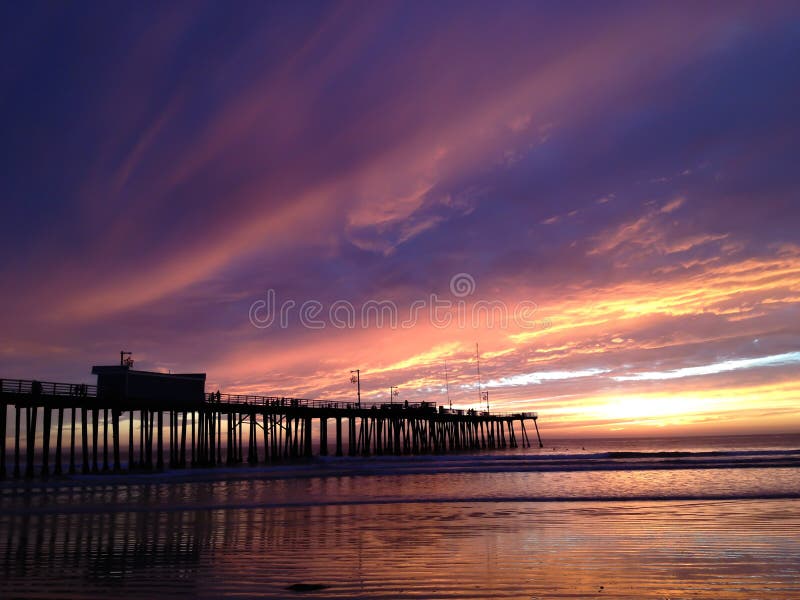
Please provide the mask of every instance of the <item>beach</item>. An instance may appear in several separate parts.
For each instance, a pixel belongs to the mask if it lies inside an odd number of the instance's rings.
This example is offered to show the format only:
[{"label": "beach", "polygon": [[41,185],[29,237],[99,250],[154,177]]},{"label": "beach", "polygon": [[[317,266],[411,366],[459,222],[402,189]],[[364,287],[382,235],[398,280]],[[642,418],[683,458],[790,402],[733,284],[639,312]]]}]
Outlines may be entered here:
[{"label": "beach", "polygon": [[46,482],[4,482],[0,488],[0,557],[4,597],[89,598],[125,597],[356,598],[800,598],[800,440],[797,435],[760,437],[669,440],[571,440],[543,450],[434,456],[321,459],[304,464],[131,476],[81,476]]}]

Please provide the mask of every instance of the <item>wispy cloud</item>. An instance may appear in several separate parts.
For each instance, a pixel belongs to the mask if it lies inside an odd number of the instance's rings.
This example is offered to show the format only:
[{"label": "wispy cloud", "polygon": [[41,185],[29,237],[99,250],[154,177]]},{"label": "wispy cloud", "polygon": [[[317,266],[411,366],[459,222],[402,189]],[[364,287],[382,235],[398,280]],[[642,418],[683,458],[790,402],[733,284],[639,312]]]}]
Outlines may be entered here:
[{"label": "wispy cloud", "polygon": [[496,379],[491,380],[486,383],[486,387],[510,387],[542,384],[543,382],[554,381],[560,381],[597,376],[609,372],[609,369],[595,368],[570,371],[548,371],[534,372]]},{"label": "wispy cloud", "polygon": [[616,381],[632,381],[665,380],[708,375],[712,375],[745,369],[750,369],[764,367],[783,366],[800,362],[800,352],[790,352],[777,355],[753,358],[733,359],[710,364],[664,371],[656,371],[637,373],[631,375],[617,376],[611,377]]}]

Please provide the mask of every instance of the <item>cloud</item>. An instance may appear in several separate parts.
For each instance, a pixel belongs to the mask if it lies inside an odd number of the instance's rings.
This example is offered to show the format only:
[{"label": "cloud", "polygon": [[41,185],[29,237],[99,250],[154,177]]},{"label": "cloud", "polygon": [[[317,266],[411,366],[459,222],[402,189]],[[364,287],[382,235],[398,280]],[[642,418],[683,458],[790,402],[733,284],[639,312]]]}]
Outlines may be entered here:
[{"label": "cloud", "polygon": [[593,368],[574,371],[546,371],[529,373],[516,375],[495,380],[491,380],[486,383],[486,387],[507,387],[532,385],[538,385],[545,381],[560,381],[588,377],[594,377],[609,372],[609,369]]},{"label": "cloud", "polygon": [[666,371],[656,371],[637,373],[630,375],[611,377],[616,381],[630,381],[665,380],[708,375],[714,375],[742,369],[751,369],[756,368],[788,365],[800,362],[800,352],[790,352],[777,355],[753,358],[733,359],[705,365],[689,367]]},{"label": "cloud", "polygon": [[594,245],[587,251],[587,256],[611,255],[619,266],[630,266],[654,256],[666,256],[678,253],[684,253],[697,247],[728,239],[730,233],[693,232],[694,226],[689,222],[679,221],[667,216],[674,212],[685,202],[682,198],[669,202],[659,209],[647,208],[644,214],[633,220],[608,228],[594,237]]},{"label": "cloud", "polygon": [[685,199],[680,197],[672,200],[667,203],[661,207],[660,212],[665,213],[669,213],[673,212],[681,207],[685,203]]}]

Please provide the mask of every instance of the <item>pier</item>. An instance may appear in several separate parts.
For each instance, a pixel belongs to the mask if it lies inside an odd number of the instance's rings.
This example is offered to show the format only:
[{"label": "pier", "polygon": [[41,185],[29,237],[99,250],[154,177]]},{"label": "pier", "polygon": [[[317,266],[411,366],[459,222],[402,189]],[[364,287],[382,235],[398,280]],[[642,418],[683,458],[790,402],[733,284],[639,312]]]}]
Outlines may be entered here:
[{"label": "pier", "polygon": [[498,413],[472,410],[451,410],[428,402],[369,404],[321,401],[283,397],[206,393],[204,374],[171,375],[133,370],[126,366],[95,367],[99,385],[71,384],[12,379],[0,379],[0,478],[28,478],[77,473],[129,472],[239,464],[262,465],[328,455],[345,456],[438,454],[452,452],[531,447],[526,421],[533,424],[538,446],[542,447],[536,412]]}]

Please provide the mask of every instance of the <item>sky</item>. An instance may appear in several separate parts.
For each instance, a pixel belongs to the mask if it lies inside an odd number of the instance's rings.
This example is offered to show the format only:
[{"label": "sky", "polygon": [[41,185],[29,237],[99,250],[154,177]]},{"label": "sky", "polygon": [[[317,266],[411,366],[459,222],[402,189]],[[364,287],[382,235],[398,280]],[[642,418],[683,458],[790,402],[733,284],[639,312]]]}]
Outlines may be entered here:
[{"label": "sky", "polygon": [[355,397],[349,371],[360,368],[364,402],[388,402],[390,386],[399,386],[398,401],[431,401],[466,408],[486,405],[497,411],[537,411],[547,436],[600,436],[796,432],[800,430],[800,63],[800,6],[791,2],[444,2],[4,3],[0,8],[0,221],[0,377],[91,383],[90,366],[116,363],[121,350],[132,350],[137,368],[207,373],[210,390],[341,400]]}]

